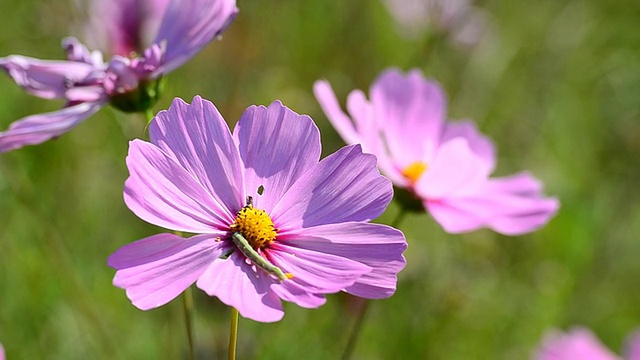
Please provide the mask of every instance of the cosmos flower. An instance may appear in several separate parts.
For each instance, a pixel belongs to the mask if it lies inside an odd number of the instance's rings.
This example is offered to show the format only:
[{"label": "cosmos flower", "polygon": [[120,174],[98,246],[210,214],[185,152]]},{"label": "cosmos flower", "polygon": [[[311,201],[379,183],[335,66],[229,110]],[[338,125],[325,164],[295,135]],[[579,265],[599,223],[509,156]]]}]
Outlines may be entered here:
[{"label": "cosmos flower", "polygon": [[0,344],[0,360],[5,360],[6,358],[5,352],[3,347],[1,343]]},{"label": "cosmos flower", "polygon": [[487,29],[486,16],[482,11],[474,7],[471,0],[382,0],[384,4],[396,23],[400,34],[410,38],[416,37],[425,32],[431,32],[441,35],[448,35],[451,40],[460,45],[472,45],[478,42]]},{"label": "cosmos flower", "polygon": [[[100,51],[90,51],[75,38],[67,38],[62,42],[67,56],[67,61],[42,60],[16,55],[0,58],[0,67],[8,73],[17,84],[33,95],[47,99],[63,99],[67,102],[61,110],[47,113],[28,116],[11,124],[8,130],[0,133],[0,153],[28,145],[38,144],[67,132],[108,103],[124,111],[145,111],[158,99],[160,77],[183,64],[228,27],[238,11],[234,0],[196,0],[185,2],[178,0],[172,0],[167,6],[153,43],[140,54],[115,55],[106,64]],[[116,4],[123,5],[130,2],[119,0]],[[126,42],[117,40],[123,47]],[[133,16],[134,21],[143,21]]]},{"label": "cosmos flower", "polygon": [[152,224],[176,231],[197,234],[187,239],[168,233],[155,235],[124,246],[109,257],[108,264],[117,270],[113,285],[123,288],[134,305],[144,310],[162,306],[194,283],[208,294],[237,309],[242,316],[261,322],[279,321],[284,315],[281,300],[285,300],[306,308],[316,308],[325,302],[324,294],[344,291],[365,298],[386,298],[395,292],[397,273],[406,265],[402,253],[407,246],[403,234],[392,227],[367,222],[383,213],[392,197],[392,184],[377,171],[375,156],[362,153],[360,146],[348,146],[321,160],[320,133],[310,117],[297,114],[276,101],[268,107],[252,106],[246,110],[231,133],[224,120],[212,103],[195,96],[191,105],[176,98],[167,111],[161,111],[150,124],[150,142],[135,140],[131,142],[127,161],[130,175],[125,184],[124,196],[126,204],[138,217]]},{"label": "cosmos flower", "polygon": [[158,31],[165,12],[171,0],[94,0],[89,2],[88,17],[85,28],[87,43],[91,46],[114,55],[128,56],[133,53],[139,53],[152,44]]},{"label": "cosmos flower", "polygon": [[446,98],[438,84],[425,79],[419,70],[414,70],[405,75],[394,69],[382,73],[372,86],[369,102],[362,91],[353,91],[346,100],[351,119],[342,111],[335,95],[327,81],[318,81],[314,86],[315,95],[328,118],[345,141],[350,144],[361,143],[364,151],[376,155],[380,169],[398,187],[408,191],[411,202],[419,201],[448,233],[459,233],[487,227],[504,234],[512,235],[530,232],[545,224],[558,210],[558,201],[552,198],[542,198],[540,182],[526,172],[500,178],[489,178],[495,167],[496,157],[493,143],[479,132],[471,121],[446,122]]},{"label": "cosmos flower", "polygon": [[545,336],[542,344],[535,355],[535,360],[615,360],[619,359],[634,360],[640,360],[640,332],[633,335],[628,342],[625,356],[621,358],[609,351],[597,338],[590,330],[582,327],[577,327],[572,329],[567,333],[563,333],[556,331],[551,332]]}]

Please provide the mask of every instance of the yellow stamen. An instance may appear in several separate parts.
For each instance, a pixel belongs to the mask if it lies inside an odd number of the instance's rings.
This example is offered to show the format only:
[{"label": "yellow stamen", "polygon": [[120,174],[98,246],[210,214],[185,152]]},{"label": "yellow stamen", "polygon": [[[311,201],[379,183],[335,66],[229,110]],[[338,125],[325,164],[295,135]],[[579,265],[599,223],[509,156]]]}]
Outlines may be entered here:
[{"label": "yellow stamen", "polygon": [[237,214],[234,223],[230,227],[233,232],[240,232],[254,249],[263,249],[276,239],[276,230],[273,222],[267,213],[263,210],[257,209],[249,204],[241,209]]},{"label": "yellow stamen", "polygon": [[405,168],[401,173],[409,180],[412,185],[417,181],[427,168],[427,164],[418,160],[417,162],[412,163]]}]

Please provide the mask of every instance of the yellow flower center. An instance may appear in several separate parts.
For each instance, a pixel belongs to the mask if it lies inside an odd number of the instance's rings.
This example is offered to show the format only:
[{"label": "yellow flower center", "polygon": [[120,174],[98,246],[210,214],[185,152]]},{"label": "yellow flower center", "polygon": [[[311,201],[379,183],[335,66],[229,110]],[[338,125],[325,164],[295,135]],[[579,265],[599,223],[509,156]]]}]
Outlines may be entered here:
[{"label": "yellow flower center", "polygon": [[417,181],[427,168],[427,164],[418,160],[417,162],[412,163],[405,168],[401,173],[409,180],[412,185]]},{"label": "yellow flower center", "polygon": [[256,209],[250,203],[239,211],[236,216],[235,221],[230,227],[233,232],[240,232],[248,242],[254,249],[263,249],[276,239],[276,234],[277,236],[275,225],[269,216],[264,210]]}]

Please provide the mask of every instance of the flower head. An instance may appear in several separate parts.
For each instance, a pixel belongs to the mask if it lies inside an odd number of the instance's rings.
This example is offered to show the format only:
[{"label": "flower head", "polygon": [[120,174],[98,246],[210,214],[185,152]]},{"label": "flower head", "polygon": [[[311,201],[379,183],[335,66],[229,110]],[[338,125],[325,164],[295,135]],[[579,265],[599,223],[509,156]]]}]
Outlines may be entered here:
[{"label": "flower head", "polygon": [[479,132],[471,121],[446,122],[446,99],[440,87],[434,82],[426,80],[417,69],[405,75],[394,69],[383,72],[372,86],[369,102],[362,91],[353,91],[346,100],[351,119],[342,111],[330,85],[325,81],[318,81],[314,87],[315,94],[329,120],[347,143],[361,143],[364,151],[376,155],[380,169],[398,187],[409,191],[411,200],[418,199],[447,232],[458,233],[487,227],[504,234],[520,234],[532,231],[545,224],[558,209],[557,199],[541,197],[541,184],[527,172],[501,178],[489,178],[495,166],[496,157],[493,143]]},{"label": "flower head", "polygon": [[[17,84],[33,95],[47,99],[65,99],[66,103],[62,110],[29,116],[13,123],[6,132],[0,132],[0,153],[28,145],[38,144],[67,132],[108,103],[124,111],[145,111],[159,98],[159,77],[183,64],[228,27],[238,11],[233,0],[195,0],[186,2],[171,0],[161,12],[163,16],[152,44],[141,53],[131,52],[124,54],[119,49],[109,62],[104,62],[100,51],[90,51],[75,38],[63,39],[63,46],[67,55],[67,61],[42,60],[16,55],[0,58],[0,68],[9,74]],[[112,7],[119,8],[119,16],[130,15],[125,9],[139,2],[118,0],[110,3]],[[126,41],[117,38],[113,40],[124,49]],[[112,25],[119,24],[117,16]],[[128,29],[120,29],[122,33],[127,33]],[[133,15],[137,22],[143,20]],[[135,15],[147,14],[134,12]]]},{"label": "flower head", "polygon": [[196,96],[190,105],[177,98],[167,111],[161,111],[150,124],[150,142],[135,140],[131,142],[127,162],[130,174],[125,184],[124,197],[127,205],[140,219],[168,229],[198,234],[187,239],[171,234],[155,235],[122,247],[109,258],[108,264],[117,270],[113,284],[125,289],[133,304],[142,310],[158,307],[172,300],[193,283],[208,294],[237,309],[245,317],[264,322],[278,321],[283,315],[281,299],[307,308],[315,308],[326,302],[323,294],[344,291],[366,298],[384,298],[392,295],[395,290],[397,273],[406,265],[402,253],[407,246],[403,234],[394,228],[368,222],[382,213],[392,198],[392,184],[378,173],[374,156],[362,153],[359,146],[348,146],[319,161],[321,149],[318,129],[309,117],[298,115],[277,101],[268,106],[249,107],[231,132],[213,104]]},{"label": "flower head", "polygon": [[449,35],[452,40],[461,45],[471,45],[478,42],[487,27],[485,14],[473,6],[471,0],[382,0],[384,4],[396,22],[400,33],[409,37],[414,37],[425,31],[433,32],[443,35]]},{"label": "flower head", "polygon": [[[536,353],[535,360],[541,360],[616,360],[621,358],[617,356],[607,349],[589,329],[581,327],[576,327],[565,333],[557,331],[553,331],[546,335],[541,346]],[[628,343],[626,353],[623,358],[627,360],[640,360],[640,338],[639,334],[635,334]]]}]

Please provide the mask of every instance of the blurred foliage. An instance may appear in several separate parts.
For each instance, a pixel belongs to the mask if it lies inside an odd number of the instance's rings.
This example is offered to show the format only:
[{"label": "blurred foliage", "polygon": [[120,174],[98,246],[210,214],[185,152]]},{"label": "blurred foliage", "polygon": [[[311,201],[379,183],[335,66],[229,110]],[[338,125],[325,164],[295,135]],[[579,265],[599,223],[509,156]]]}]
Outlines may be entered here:
[{"label": "blurred foliage", "polygon": [[[560,197],[563,206],[555,220],[536,234],[511,238],[485,230],[463,235],[448,235],[426,214],[408,216],[401,226],[409,240],[408,265],[400,275],[397,293],[390,299],[373,302],[354,359],[527,359],[549,328],[582,324],[592,328],[609,348],[621,349],[626,334],[640,325],[640,269],[638,265],[640,221],[640,3],[635,0],[597,1],[593,0],[479,1],[488,18],[488,31],[477,45],[463,48],[441,37],[402,38],[382,3],[377,1],[238,0],[241,13],[223,37],[167,78],[165,93],[154,110],[166,109],[174,95],[190,100],[196,93],[213,101],[232,125],[247,106],[280,99],[297,112],[311,114],[322,130],[325,155],[342,146],[310,92],[314,80],[327,77],[342,100],[352,88],[367,90],[379,72],[392,65],[406,70],[415,66],[442,83],[450,96],[450,117],[475,119],[482,130],[496,141],[499,151],[499,176],[528,169],[545,182],[547,193]],[[122,202],[122,185],[128,174],[124,162],[128,141],[144,134],[144,118],[107,108],[57,140],[0,155],[0,338],[10,359],[179,359],[187,356],[180,298],[157,310],[142,312],[131,306],[122,290],[111,285],[114,270],[106,267],[106,257],[122,245],[162,231],[137,219]],[[272,325],[240,320],[239,359],[331,359],[340,355],[354,317],[352,298],[337,293],[320,309],[306,310],[287,303],[285,319]],[[77,31],[83,18],[74,1],[0,0],[0,56],[19,54],[48,59],[61,59],[60,39]],[[197,349],[200,358],[225,358],[230,310],[195,288]],[[27,96],[5,76],[0,77],[0,129],[28,114],[54,110],[62,104]],[[393,203],[379,222],[390,222],[399,209]]]}]

